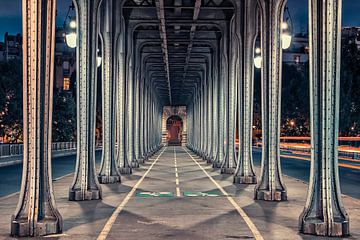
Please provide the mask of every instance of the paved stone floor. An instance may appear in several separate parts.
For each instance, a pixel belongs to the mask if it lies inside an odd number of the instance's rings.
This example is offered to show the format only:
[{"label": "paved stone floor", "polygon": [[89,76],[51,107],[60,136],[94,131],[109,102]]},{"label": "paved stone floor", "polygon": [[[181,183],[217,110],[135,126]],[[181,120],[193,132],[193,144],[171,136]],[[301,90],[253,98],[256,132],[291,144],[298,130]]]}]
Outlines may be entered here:
[{"label": "paved stone floor", "polygon": [[[307,185],[301,181],[285,176],[284,180],[288,188],[288,201],[279,203],[258,201],[253,201],[253,191],[254,185],[233,185],[231,175],[221,175],[200,159],[187,153],[182,147],[169,147],[161,150],[131,176],[122,176],[123,184],[102,185],[103,191],[103,200],[99,201],[71,202],[67,200],[69,187],[72,180],[72,175],[67,175],[53,183],[57,205],[63,217],[64,223],[64,231],[62,235],[47,237],[47,239],[180,239],[253,239],[257,236],[267,239],[314,239],[314,237],[299,234],[297,229],[298,225],[298,217],[305,203]],[[0,239],[13,239],[9,237],[10,218],[17,204],[18,193],[4,198],[0,198]],[[360,239],[360,201],[344,195],[343,201],[351,219],[351,230],[352,236],[348,239]]]}]

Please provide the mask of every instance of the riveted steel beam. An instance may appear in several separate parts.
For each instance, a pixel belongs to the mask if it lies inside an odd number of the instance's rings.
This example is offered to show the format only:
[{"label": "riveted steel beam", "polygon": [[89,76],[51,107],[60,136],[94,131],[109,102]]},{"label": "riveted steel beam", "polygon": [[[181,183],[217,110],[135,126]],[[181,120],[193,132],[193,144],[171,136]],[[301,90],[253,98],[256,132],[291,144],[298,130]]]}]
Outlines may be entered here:
[{"label": "riveted steel beam", "polygon": [[[117,68],[116,75],[117,80],[116,93],[116,119],[117,125],[116,129],[117,133],[117,161],[120,173],[123,174],[132,174],[132,169],[129,160],[128,156],[127,147],[128,137],[126,129],[127,120],[126,103],[126,61],[125,43],[126,41],[126,27],[125,20],[120,11],[115,17],[116,19],[116,31],[119,32],[119,36],[116,42],[116,47],[118,54],[115,55],[116,59],[116,64]],[[117,4],[121,3],[119,0]]]},{"label": "riveted steel beam", "polygon": [[236,162],[235,147],[236,117],[237,97],[237,93],[236,89],[240,74],[239,72],[240,68],[240,61],[239,59],[241,55],[240,43],[241,33],[239,32],[240,28],[240,13],[242,6],[237,2],[235,13],[233,17],[230,22],[229,30],[229,34],[227,43],[228,47],[228,58],[229,70],[226,75],[225,82],[225,111],[226,112],[225,116],[226,118],[224,126],[225,126],[225,150],[225,158],[222,164],[221,169],[221,173],[229,174],[233,174],[235,172]]},{"label": "riveted steel beam", "polygon": [[117,13],[117,8],[119,5],[116,0],[103,0],[100,13],[100,33],[102,40],[102,93],[102,98],[103,138],[102,160],[100,170],[98,177],[100,184],[121,182],[121,178],[115,154],[116,129],[115,120],[115,104],[116,90],[115,83],[117,79],[115,79],[115,71],[117,68],[115,58],[117,51],[114,46],[119,35],[115,28],[114,17]]},{"label": "riveted steel beam", "polygon": [[191,25],[191,29],[189,35],[189,43],[187,49],[186,61],[185,62],[183,78],[186,78],[186,74],[188,66],[189,60],[190,62],[191,53],[193,45],[193,41],[195,37],[196,27],[196,25],[195,24],[198,19],[199,14],[201,5],[201,0],[196,0],[194,4],[195,4],[194,8],[193,19],[193,24]]},{"label": "riveted steel beam", "polygon": [[285,186],[282,180],[279,145],[280,141],[280,107],[282,51],[281,46],[281,24],[283,20],[283,11],[287,0],[258,0],[261,17],[261,54],[263,59],[262,64],[262,141],[262,169],[259,181],[255,189],[255,199],[270,201],[282,201],[287,199],[287,194]]},{"label": "riveted steel beam", "polygon": [[249,184],[253,184],[257,183],[255,172],[253,168],[252,150],[253,102],[254,69],[253,58],[254,60],[254,50],[255,42],[258,32],[258,9],[256,1],[248,0],[244,0],[244,7],[241,15],[242,27],[242,35],[241,35],[243,44],[242,47],[242,65],[240,66],[243,70],[242,75],[239,80],[238,91],[238,96],[239,108],[238,112],[239,126],[239,138],[238,159],[238,163],[234,177],[234,183]]},{"label": "riveted steel beam", "polygon": [[338,149],[340,81],[340,65],[341,61],[340,57],[341,47],[341,21],[342,5],[341,0],[309,0],[310,18],[309,31],[310,29],[310,89],[311,105],[310,109],[311,121],[311,171],[306,204],[299,220],[300,232],[307,234],[332,237],[344,237],[350,235],[349,224],[349,218],[342,204],[338,168]]},{"label": "riveted steel beam", "polygon": [[171,86],[170,73],[169,64],[168,47],[166,29],[166,25],[164,9],[164,1],[162,0],[155,0],[156,10],[157,10],[158,20],[160,21],[159,26],[160,36],[162,40],[162,46],[165,68],[167,74],[167,78],[169,91],[169,98],[170,106],[172,101],[171,94]]},{"label": "riveted steel beam", "polygon": [[53,71],[54,61],[56,0],[44,0],[38,1],[22,0],[22,6],[24,15],[23,20],[23,64],[24,68],[23,79],[24,88],[23,91],[24,104],[23,109],[24,131],[23,174],[19,200],[17,208],[11,220],[11,235],[21,237],[34,237],[52,234],[57,234],[62,232],[62,218],[56,207],[52,185],[51,170],[51,152],[53,89]]},{"label": "riveted steel beam", "polygon": [[77,83],[77,162],[75,172],[74,179],[69,191],[69,200],[79,201],[80,200],[86,200],[101,199],[101,188],[96,176],[95,161],[95,136],[96,120],[95,116],[96,102],[96,96],[97,66],[96,62],[98,43],[98,10],[102,0],[74,0],[75,6],[77,13],[77,37]]}]

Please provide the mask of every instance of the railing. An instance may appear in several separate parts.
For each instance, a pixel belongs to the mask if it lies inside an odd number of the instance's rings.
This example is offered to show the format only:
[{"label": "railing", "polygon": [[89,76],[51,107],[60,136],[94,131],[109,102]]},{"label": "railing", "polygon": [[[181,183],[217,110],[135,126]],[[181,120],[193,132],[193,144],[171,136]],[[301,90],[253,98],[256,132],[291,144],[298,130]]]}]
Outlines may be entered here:
[{"label": "railing", "polygon": [[[23,144],[1,144],[0,147],[0,157],[15,156],[22,155],[23,153]],[[52,150],[54,151],[69,150],[76,149],[76,142],[54,142],[56,143],[52,143]]]}]

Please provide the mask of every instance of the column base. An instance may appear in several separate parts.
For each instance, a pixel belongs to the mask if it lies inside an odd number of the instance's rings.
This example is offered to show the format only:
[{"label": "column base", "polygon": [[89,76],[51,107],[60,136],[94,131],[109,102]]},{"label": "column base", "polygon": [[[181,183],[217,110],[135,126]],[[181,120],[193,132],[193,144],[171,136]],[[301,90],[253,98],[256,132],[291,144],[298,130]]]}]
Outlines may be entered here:
[{"label": "column base", "polygon": [[[37,222],[35,226],[30,225],[28,221],[27,217],[19,219],[12,219],[11,224],[11,236],[22,237],[36,237],[49,235],[54,234],[58,234],[62,233],[62,220],[61,218],[55,219],[54,218],[48,219],[44,219],[39,222]],[[32,234],[30,231],[31,227],[33,230]]]},{"label": "column base", "polygon": [[273,192],[266,190],[257,190],[256,188],[255,193],[255,195],[254,199],[256,200],[273,201],[287,201],[287,195],[286,191],[276,190],[278,191]]},{"label": "column base", "polygon": [[140,166],[138,161],[137,160],[133,160],[135,161],[131,162],[131,167],[134,168],[139,168]]},{"label": "column base", "polygon": [[145,163],[145,159],[146,158],[142,157],[138,160],[139,162],[140,163]]},{"label": "column base", "polygon": [[212,164],[213,162],[213,160],[210,156],[206,161],[207,164]]},{"label": "column base", "polygon": [[257,182],[257,177],[255,176],[234,176],[234,178],[233,182],[236,184],[256,184]]},{"label": "column base", "polygon": [[92,189],[85,191],[85,193],[83,196],[81,189],[70,189],[69,192],[69,201],[80,201],[93,200],[97,200],[102,199],[102,194],[100,189]]},{"label": "column base", "polygon": [[120,174],[127,175],[132,174],[132,168],[128,167],[123,167],[119,168],[119,170]]},{"label": "column base", "polygon": [[121,177],[117,175],[111,176],[99,175],[98,177],[99,183],[104,184],[110,184],[117,183],[121,183]]},{"label": "column base", "polygon": [[213,168],[221,168],[221,165],[223,165],[219,162],[213,162],[212,165]]},{"label": "column base", "polygon": [[[300,228],[300,232],[304,234],[308,234],[317,236],[338,237],[345,237],[350,235],[349,225],[349,221],[345,220],[344,220],[340,222],[333,222],[330,227],[322,220],[314,218],[308,218],[310,219],[302,220]],[[328,230],[331,229],[331,232]]]},{"label": "column base", "polygon": [[221,168],[221,174],[234,174],[235,172],[235,168]]}]

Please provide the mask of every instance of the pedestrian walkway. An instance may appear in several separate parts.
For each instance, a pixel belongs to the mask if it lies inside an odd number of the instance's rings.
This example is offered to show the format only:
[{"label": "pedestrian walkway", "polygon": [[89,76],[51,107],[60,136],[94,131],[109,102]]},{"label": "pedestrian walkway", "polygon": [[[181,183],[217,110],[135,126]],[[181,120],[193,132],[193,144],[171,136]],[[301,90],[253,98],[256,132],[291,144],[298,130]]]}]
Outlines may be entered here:
[{"label": "pedestrian walkway", "polygon": [[[253,201],[253,191],[254,185],[233,185],[231,175],[221,175],[200,159],[191,154],[189,150],[181,147],[168,147],[162,149],[132,175],[123,176],[121,184],[102,185],[103,191],[103,200],[95,201],[73,202],[68,201],[68,189],[72,180],[72,176],[65,176],[54,183],[55,194],[58,208],[63,217],[64,225],[64,234],[52,237],[56,239],[124,239],[128,240],[147,239],[197,239],[314,239],[313,236],[300,235],[297,230],[298,222],[298,217],[305,203],[307,185],[300,181],[285,176],[283,181],[287,184],[289,201],[279,203],[258,201]],[[18,195],[0,199],[0,239],[11,239],[9,235],[11,213],[15,210]],[[360,230],[357,226],[360,222],[360,201],[344,195],[343,199],[351,220],[351,239],[360,239]]]}]

